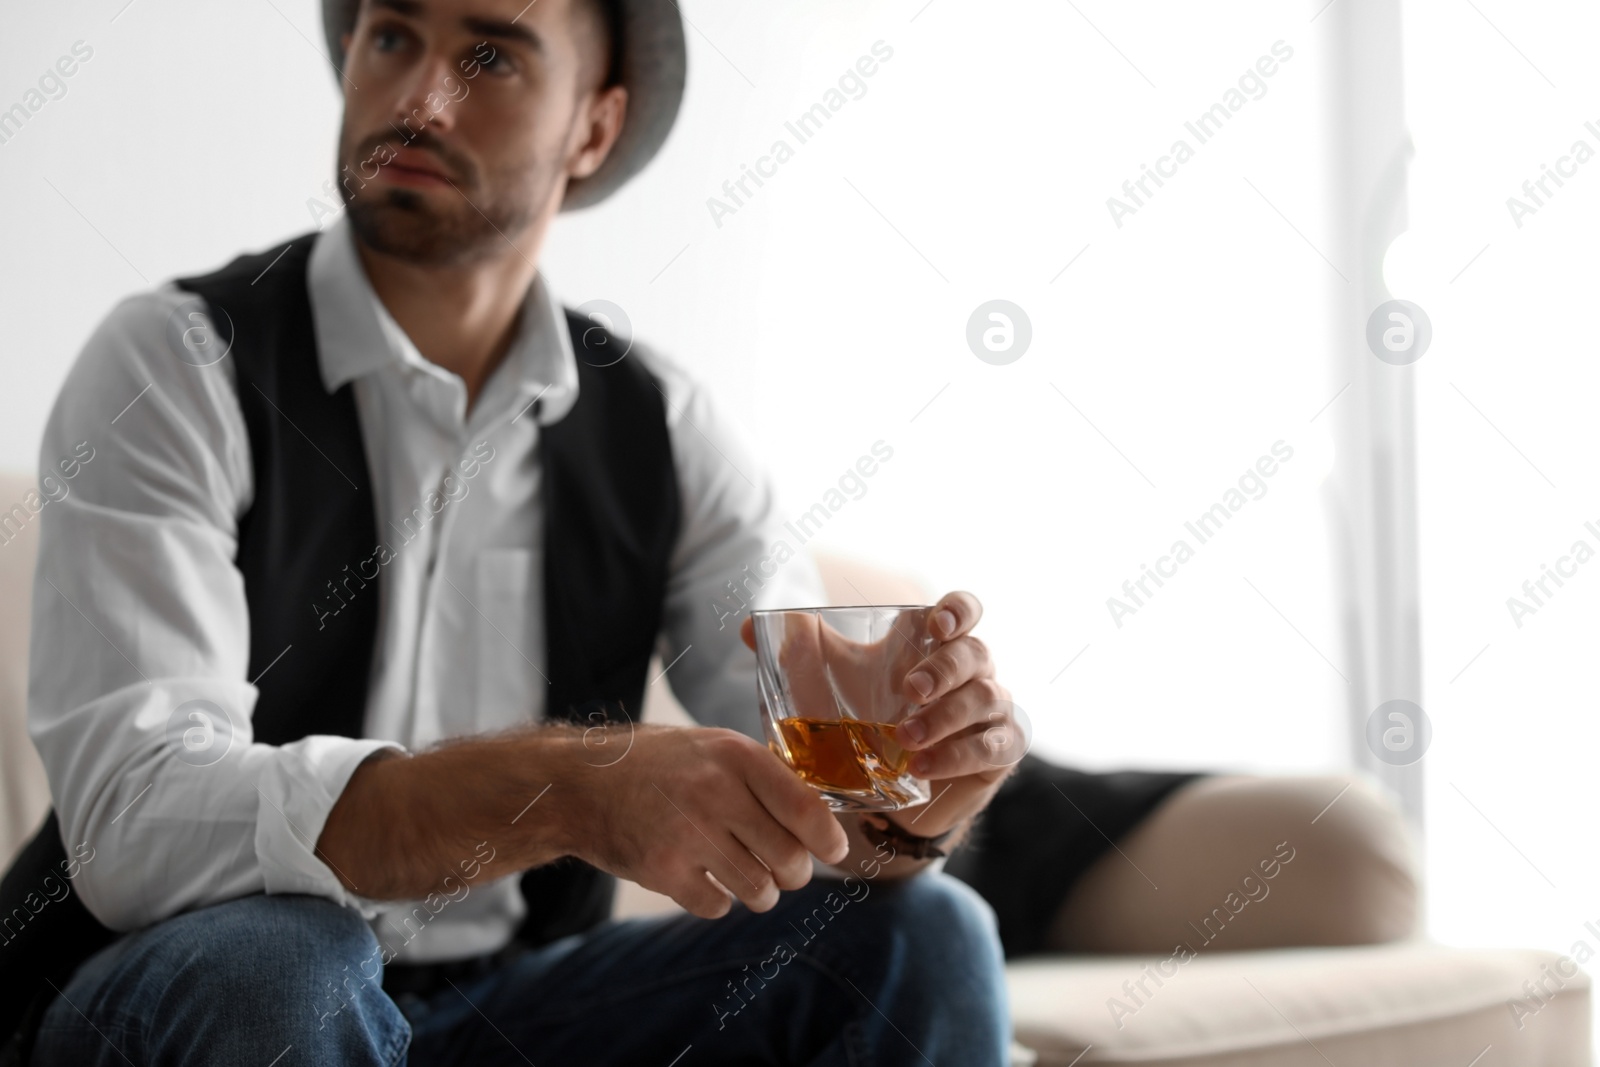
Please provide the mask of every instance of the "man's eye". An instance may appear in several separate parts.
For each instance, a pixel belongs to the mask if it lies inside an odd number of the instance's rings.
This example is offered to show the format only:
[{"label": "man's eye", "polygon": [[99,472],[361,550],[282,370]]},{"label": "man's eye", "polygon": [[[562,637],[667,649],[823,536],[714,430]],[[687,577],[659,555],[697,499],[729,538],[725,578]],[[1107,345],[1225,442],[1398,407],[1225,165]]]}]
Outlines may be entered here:
[{"label": "man's eye", "polygon": [[507,57],[487,42],[481,42],[473,50],[471,61],[492,73],[503,74],[511,73],[515,68]]},{"label": "man's eye", "polygon": [[402,35],[394,28],[382,27],[375,30],[373,34],[374,47],[381,51],[392,51],[400,43]]}]

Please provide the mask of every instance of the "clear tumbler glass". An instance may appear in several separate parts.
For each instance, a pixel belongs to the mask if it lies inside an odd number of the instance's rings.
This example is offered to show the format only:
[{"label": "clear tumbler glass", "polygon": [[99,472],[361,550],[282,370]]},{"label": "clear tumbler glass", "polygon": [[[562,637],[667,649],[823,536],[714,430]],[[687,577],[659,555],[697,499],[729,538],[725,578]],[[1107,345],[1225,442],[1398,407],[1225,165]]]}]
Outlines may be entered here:
[{"label": "clear tumbler glass", "polygon": [[896,725],[919,706],[903,694],[903,681],[939,644],[928,632],[929,605],[801,608],[752,611],[758,661],[758,687],[765,733],[770,747],[837,811],[893,811],[928,801],[929,783],[906,772],[909,755],[895,740]]}]

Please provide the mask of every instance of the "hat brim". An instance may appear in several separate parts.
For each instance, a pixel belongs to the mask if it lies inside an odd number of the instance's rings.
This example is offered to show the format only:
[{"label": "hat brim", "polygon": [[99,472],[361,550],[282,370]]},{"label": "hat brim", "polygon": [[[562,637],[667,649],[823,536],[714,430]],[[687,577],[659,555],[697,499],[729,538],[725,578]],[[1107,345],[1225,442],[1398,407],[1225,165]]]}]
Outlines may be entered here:
[{"label": "hat brim", "polygon": [[[619,52],[619,81],[628,91],[627,111],[622,130],[606,159],[593,174],[569,181],[560,210],[573,210],[598,204],[643,169],[659,150],[671,131],[681,104],[686,78],[686,45],[682,18],[674,0],[621,0],[622,36]],[[323,0],[322,13],[329,56],[339,74],[344,58],[339,40],[353,28],[361,0]]]}]

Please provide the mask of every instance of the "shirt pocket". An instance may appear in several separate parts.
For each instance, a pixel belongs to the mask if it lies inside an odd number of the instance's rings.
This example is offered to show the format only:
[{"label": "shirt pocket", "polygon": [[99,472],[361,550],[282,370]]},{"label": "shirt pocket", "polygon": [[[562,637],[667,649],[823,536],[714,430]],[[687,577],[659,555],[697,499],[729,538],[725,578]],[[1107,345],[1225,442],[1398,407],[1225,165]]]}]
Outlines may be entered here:
[{"label": "shirt pocket", "polygon": [[498,548],[479,551],[476,570],[477,626],[476,638],[478,721],[485,730],[524,724],[542,716],[546,696],[545,667],[546,653],[543,630],[543,598],[542,551],[528,548]]}]

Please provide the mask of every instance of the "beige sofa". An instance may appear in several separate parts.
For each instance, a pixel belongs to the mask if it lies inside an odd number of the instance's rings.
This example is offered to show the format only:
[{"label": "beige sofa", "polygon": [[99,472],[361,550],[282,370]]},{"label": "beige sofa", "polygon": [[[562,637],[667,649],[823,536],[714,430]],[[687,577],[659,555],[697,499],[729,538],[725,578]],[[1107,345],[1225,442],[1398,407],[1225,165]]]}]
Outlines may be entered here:
[{"label": "beige sofa", "polygon": [[[1329,1064],[1377,1067],[1573,1067],[1590,1063],[1590,994],[1588,977],[1580,972],[1518,1023],[1511,1007],[1559,956],[1534,950],[1458,950],[1413,939],[1352,947],[1273,948],[1202,954],[1175,967],[1169,953],[1040,956],[1010,965],[1008,979],[1018,1042],[1015,1063],[1051,1067],[1126,1063],[1164,1067],[1324,1067]],[[49,802],[45,776],[25,732],[26,647],[32,570],[39,520],[33,516],[14,537],[0,536],[0,663],[0,856],[7,864],[42,818]],[[924,592],[900,579],[831,558],[823,561],[824,575],[839,603],[923,600]],[[672,910],[673,902],[626,884],[619,900],[619,914],[634,915]],[[646,700],[646,720],[688,722],[664,684],[656,684]],[[0,475],[0,522],[32,485],[25,477]],[[1166,980],[1145,979],[1142,998],[1131,999],[1129,984],[1165,972]],[[1138,1010],[1116,1012],[1113,1001]]]}]

